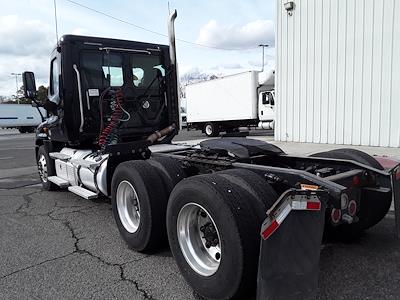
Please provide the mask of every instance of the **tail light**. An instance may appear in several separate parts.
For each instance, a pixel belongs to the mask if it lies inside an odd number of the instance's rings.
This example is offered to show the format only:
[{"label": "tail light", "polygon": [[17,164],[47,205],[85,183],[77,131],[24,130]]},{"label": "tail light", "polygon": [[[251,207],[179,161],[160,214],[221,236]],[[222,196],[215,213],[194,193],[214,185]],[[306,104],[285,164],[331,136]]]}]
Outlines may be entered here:
[{"label": "tail light", "polygon": [[321,203],[316,193],[302,190],[302,194],[296,194],[290,195],[290,191],[284,194],[280,198],[267,213],[268,217],[262,225],[261,235],[264,240],[268,239],[279,227],[283,222],[292,210],[319,211],[321,210]]},{"label": "tail light", "polygon": [[351,200],[349,203],[348,208],[348,214],[353,217],[354,216],[355,216],[357,209],[357,204],[355,200]]},{"label": "tail light", "polygon": [[395,176],[396,180],[400,181],[400,168],[397,168],[397,170]]},{"label": "tail light", "polygon": [[333,208],[331,212],[331,219],[332,223],[337,224],[340,222],[342,214],[340,209],[334,208]]},{"label": "tail light", "polygon": [[349,199],[348,195],[346,193],[342,193],[341,196],[341,209],[345,209],[348,205]]},{"label": "tail light", "polygon": [[360,176],[354,176],[352,180],[353,187],[354,186],[360,186],[361,184],[361,180]]}]

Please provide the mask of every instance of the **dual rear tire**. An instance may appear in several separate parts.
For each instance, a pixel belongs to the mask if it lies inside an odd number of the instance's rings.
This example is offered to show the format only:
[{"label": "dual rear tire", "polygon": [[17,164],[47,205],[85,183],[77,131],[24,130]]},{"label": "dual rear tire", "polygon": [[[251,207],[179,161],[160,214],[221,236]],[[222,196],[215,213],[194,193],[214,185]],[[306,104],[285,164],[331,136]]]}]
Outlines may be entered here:
[{"label": "dual rear tire", "polygon": [[182,180],[185,176],[179,163],[171,158],[157,158],[144,161],[132,161],[121,163],[115,171],[112,183],[112,206],[118,229],[126,243],[136,251],[153,251],[166,244],[167,236],[172,253],[183,276],[199,295],[208,299],[239,299],[254,295],[256,288],[260,240],[259,232],[267,210],[277,199],[275,191],[256,173],[246,170],[228,170],[211,174],[195,176]]},{"label": "dual rear tire", "polygon": [[[173,191],[169,200],[167,212],[167,228],[170,247],[179,268],[186,281],[191,285],[200,296],[209,299],[241,299],[253,295],[256,289],[260,239],[259,232],[267,210],[276,200],[277,196],[273,189],[255,173],[245,170],[231,170],[211,174],[194,176],[178,184]],[[263,183],[258,188],[253,180]]]},{"label": "dual rear tire", "polygon": [[122,237],[129,247],[137,251],[146,252],[153,251],[166,245],[167,241],[167,236],[165,222],[165,217],[169,195],[176,184],[185,177],[182,169],[176,161],[167,157],[151,158],[146,161],[137,160],[122,162],[116,169],[113,176],[111,186],[111,201],[113,213],[117,226]]}]

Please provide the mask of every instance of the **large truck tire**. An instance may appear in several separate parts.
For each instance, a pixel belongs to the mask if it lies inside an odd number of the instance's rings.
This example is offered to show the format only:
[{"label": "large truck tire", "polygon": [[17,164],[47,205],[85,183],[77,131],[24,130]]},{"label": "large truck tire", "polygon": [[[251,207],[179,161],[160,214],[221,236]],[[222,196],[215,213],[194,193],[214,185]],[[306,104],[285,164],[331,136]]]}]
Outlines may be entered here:
[{"label": "large truck tire", "polygon": [[48,177],[57,175],[56,174],[55,167],[55,163],[53,159],[50,158],[49,154],[44,146],[45,145],[41,145],[38,150],[36,159],[37,161],[38,170],[39,174],[42,184],[43,189],[49,191],[55,190],[59,187],[58,186],[48,180]]},{"label": "large truck tire", "polygon": [[252,171],[243,169],[228,169],[230,170],[221,171],[217,173],[219,175],[223,177],[233,184],[239,188],[243,189],[245,193],[247,193],[250,195],[245,199],[252,199],[248,201],[252,205],[255,212],[258,216],[258,220],[261,220],[260,227],[261,228],[262,221],[266,218],[266,211],[278,200],[278,196],[274,189],[260,176]]},{"label": "large truck tire", "polygon": [[19,132],[23,134],[23,133],[27,133],[28,132],[26,127],[18,127]]},{"label": "large truck tire", "polygon": [[174,189],[169,200],[167,212],[167,228],[170,247],[181,273],[197,294],[207,299],[242,299],[250,297],[255,293],[257,277],[260,239],[259,232],[260,217],[254,214],[254,210],[247,198],[249,194],[220,175],[216,174],[208,174],[191,177],[180,182]]},{"label": "large truck tire", "polygon": [[173,189],[180,181],[186,177],[186,175],[179,161],[170,157],[160,156],[155,156],[150,158],[147,162],[158,170],[164,184],[167,194],[168,198]]},{"label": "large truck tire", "polygon": [[166,244],[167,238],[165,222],[165,218],[168,196],[162,180],[158,170],[145,161],[136,160],[138,161],[127,161],[119,164],[114,173],[111,185],[111,201],[113,213],[117,226],[122,237],[129,247],[137,251],[145,252],[148,251],[153,251]]},{"label": "large truck tire", "polygon": [[204,125],[204,133],[209,137],[216,137],[218,136],[220,132],[218,124],[210,122],[209,122]]},{"label": "large truck tire", "polygon": [[[351,224],[343,224],[335,227],[328,222],[326,222],[326,228],[325,232],[328,237],[343,239],[352,239],[357,237],[365,230],[373,226],[383,219],[387,213],[389,211],[392,199],[390,197],[378,199],[369,199],[361,197],[361,202],[360,209],[358,213],[359,221]],[[354,149],[345,148],[343,149],[338,149],[317,153],[310,156],[315,157],[352,160],[383,171],[383,167],[371,156],[361,151]]]}]

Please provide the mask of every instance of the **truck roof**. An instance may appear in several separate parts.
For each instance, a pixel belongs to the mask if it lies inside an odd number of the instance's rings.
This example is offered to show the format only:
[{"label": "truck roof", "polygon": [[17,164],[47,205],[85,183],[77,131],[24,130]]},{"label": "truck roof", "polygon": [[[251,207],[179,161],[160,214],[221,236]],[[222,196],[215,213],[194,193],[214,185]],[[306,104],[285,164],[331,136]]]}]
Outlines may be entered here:
[{"label": "truck roof", "polygon": [[99,37],[90,36],[72,35],[63,35],[60,39],[60,44],[72,42],[77,42],[93,44],[98,44],[99,46],[104,45],[108,45],[131,47],[139,46],[142,47],[149,47],[153,48],[156,46],[164,49],[169,47],[168,45],[160,44],[149,43],[143,42],[118,39]]}]

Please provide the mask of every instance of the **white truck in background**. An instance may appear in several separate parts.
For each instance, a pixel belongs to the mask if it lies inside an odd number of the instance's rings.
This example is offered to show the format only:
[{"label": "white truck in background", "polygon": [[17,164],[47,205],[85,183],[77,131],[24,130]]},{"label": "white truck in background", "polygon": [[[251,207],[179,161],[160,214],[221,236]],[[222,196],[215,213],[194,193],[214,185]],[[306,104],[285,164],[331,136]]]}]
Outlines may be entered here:
[{"label": "white truck in background", "polygon": [[[33,107],[29,104],[0,104],[0,128],[16,128],[22,133],[34,132],[36,128],[42,121],[41,116],[36,107]],[[45,115],[45,110],[42,108],[40,108],[43,115]]]},{"label": "white truck in background", "polygon": [[186,85],[187,115],[187,123],[188,129],[192,128],[201,130],[208,136],[218,136],[221,131],[230,132],[237,131],[239,127],[245,127],[256,126],[266,129],[273,129],[275,116],[274,107],[275,103],[274,92],[274,83],[275,71],[272,70],[267,72],[250,71],[226,76],[212,80]]}]

